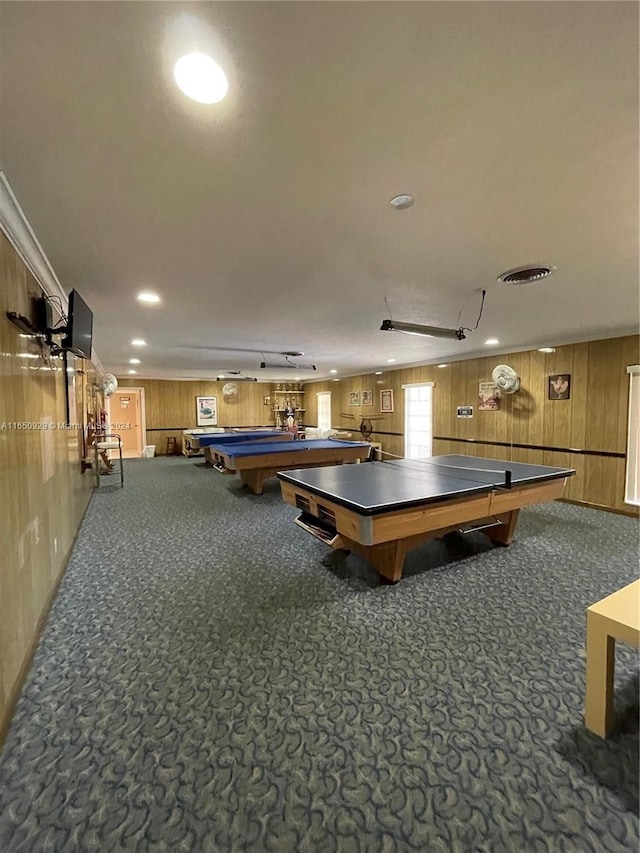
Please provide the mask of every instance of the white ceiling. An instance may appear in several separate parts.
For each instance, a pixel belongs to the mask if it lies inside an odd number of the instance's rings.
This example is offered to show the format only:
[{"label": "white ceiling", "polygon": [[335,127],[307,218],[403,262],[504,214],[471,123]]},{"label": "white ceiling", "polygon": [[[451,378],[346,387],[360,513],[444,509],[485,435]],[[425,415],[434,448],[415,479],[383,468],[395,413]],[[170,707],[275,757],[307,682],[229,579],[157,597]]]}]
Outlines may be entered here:
[{"label": "white ceiling", "polygon": [[[638,330],[638,4],[634,2],[209,3],[21,2],[1,4],[1,165],[66,290],[76,287],[95,313],[94,346],[105,368],[121,373],[132,355],[141,357],[140,376],[202,378],[235,369],[264,378],[291,378],[293,371],[260,371],[261,351],[301,350],[319,369],[301,378],[362,372],[396,364],[429,363],[486,352],[485,338],[497,336],[502,351],[609,336]],[[230,77],[230,94],[220,105],[202,106],[186,99],[171,81],[171,65],[186,46],[184,25],[189,13]],[[475,324],[482,287],[488,292],[480,328],[461,342],[379,332],[388,304],[396,320],[447,326]],[[558,271],[539,285],[508,287],[495,283],[499,272],[529,262],[551,262]],[[162,306],[144,308],[134,297],[144,287],[162,294]],[[414,208],[397,212],[387,202],[405,191],[416,197]],[[149,341],[142,354],[129,345],[133,336]]]}]

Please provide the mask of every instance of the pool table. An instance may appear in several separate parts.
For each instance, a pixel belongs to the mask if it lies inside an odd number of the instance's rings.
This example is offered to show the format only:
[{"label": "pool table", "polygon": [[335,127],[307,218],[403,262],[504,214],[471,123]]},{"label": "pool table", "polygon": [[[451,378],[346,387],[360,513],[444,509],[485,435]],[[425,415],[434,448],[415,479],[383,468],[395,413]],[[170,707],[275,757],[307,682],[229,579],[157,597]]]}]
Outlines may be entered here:
[{"label": "pool table", "polygon": [[240,474],[242,484],[246,486],[255,494],[262,494],[265,480],[284,470],[311,468],[367,461],[372,450],[369,443],[327,439],[325,440],[303,440],[288,442],[249,442],[227,445],[210,445],[208,449],[215,469],[224,474]]},{"label": "pool table", "polygon": [[281,442],[291,442],[294,437],[292,433],[280,430],[261,431],[233,432],[215,435],[209,435],[199,442],[204,453],[205,459],[208,464],[212,465],[216,464],[210,449],[211,445],[220,446],[225,446],[233,444],[256,443],[270,442],[274,441]]},{"label": "pool table", "polygon": [[481,529],[496,543],[507,545],[513,540],[520,508],[560,498],[567,478],[575,474],[575,470],[460,455],[446,455],[416,460],[398,459],[388,462],[372,462],[364,466],[279,473],[283,500],[303,511],[296,523],[336,550],[353,551],[365,557],[385,580],[396,583],[401,578],[406,553],[430,540],[455,530],[466,533]]}]

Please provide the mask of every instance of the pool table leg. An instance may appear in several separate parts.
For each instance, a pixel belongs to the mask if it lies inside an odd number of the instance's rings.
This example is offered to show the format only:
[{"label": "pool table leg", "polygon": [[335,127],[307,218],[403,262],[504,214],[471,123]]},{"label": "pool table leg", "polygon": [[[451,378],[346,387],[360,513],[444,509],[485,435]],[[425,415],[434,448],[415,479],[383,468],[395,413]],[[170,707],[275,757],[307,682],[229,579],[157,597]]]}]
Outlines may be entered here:
[{"label": "pool table leg", "polygon": [[494,543],[504,545],[510,545],[514,537],[519,514],[519,510],[517,509],[505,514],[501,513],[499,517],[502,522],[499,526],[487,528],[484,532]]},{"label": "pool table leg", "polygon": [[242,485],[247,487],[252,492],[257,495],[261,495],[263,492],[264,481],[267,475],[267,472],[260,470],[246,470],[240,472]]},{"label": "pool table leg", "polygon": [[401,579],[407,550],[406,546],[403,540],[398,540],[379,545],[373,546],[368,549],[367,557],[381,577],[388,582],[395,583]]}]

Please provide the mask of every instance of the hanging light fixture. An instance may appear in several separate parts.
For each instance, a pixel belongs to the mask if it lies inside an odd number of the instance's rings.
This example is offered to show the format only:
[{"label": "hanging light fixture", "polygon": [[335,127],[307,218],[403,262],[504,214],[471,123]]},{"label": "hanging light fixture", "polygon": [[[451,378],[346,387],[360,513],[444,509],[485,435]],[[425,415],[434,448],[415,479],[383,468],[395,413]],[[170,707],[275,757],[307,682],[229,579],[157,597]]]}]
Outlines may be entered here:
[{"label": "hanging light fixture", "polygon": [[380,330],[387,331],[393,331],[413,335],[417,335],[462,340],[466,338],[463,328],[456,329],[452,329],[409,323],[401,322],[388,319],[382,322]]}]

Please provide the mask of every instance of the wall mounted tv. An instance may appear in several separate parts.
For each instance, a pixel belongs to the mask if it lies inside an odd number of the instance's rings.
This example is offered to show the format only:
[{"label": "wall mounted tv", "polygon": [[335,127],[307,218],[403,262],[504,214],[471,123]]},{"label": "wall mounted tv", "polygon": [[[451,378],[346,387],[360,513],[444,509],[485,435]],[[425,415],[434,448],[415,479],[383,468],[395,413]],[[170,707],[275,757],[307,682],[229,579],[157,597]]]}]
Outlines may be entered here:
[{"label": "wall mounted tv", "polygon": [[68,308],[68,320],[65,332],[65,336],[61,343],[61,348],[70,350],[80,357],[90,359],[92,351],[92,341],[93,313],[75,289],[70,292]]}]

